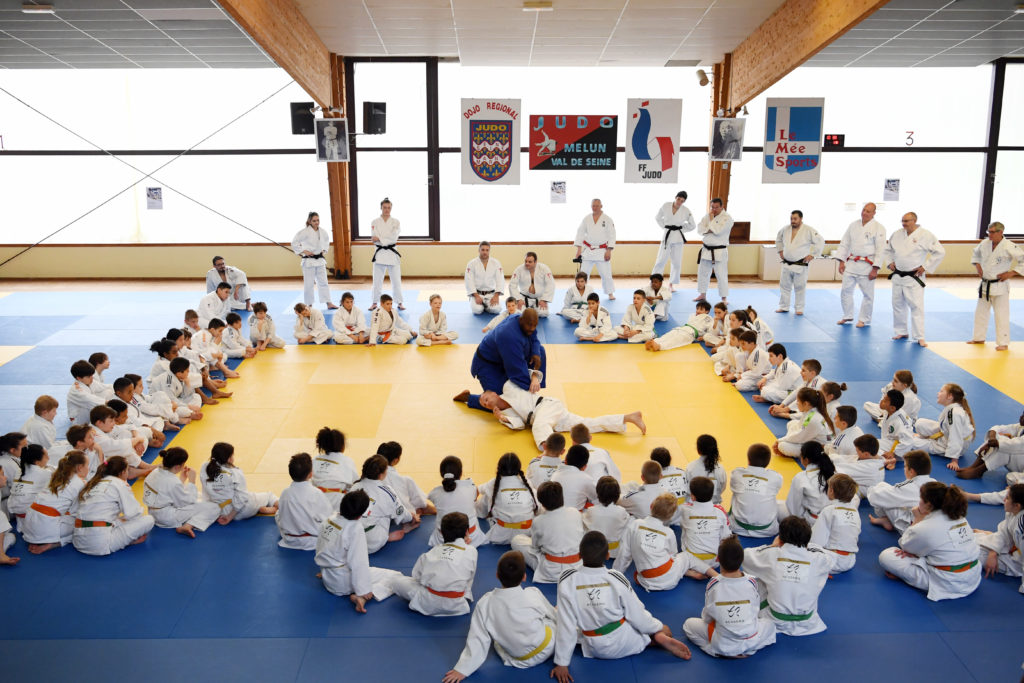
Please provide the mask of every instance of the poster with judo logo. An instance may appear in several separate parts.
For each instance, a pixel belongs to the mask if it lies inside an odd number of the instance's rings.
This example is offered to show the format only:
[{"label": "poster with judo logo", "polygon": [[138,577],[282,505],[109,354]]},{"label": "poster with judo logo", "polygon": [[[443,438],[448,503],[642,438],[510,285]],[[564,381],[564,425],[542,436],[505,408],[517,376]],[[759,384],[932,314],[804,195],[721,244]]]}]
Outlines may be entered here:
[{"label": "poster with judo logo", "polygon": [[764,165],[762,169],[762,183],[819,183],[822,142],[824,98],[769,98],[767,102],[765,139],[764,146]]},{"label": "poster with judo logo", "polygon": [[520,181],[520,121],[521,99],[462,99],[462,184],[518,185]]},{"label": "poster with judo logo", "polygon": [[625,183],[676,183],[678,178],[678,153],[681,125],[682,99],[650,99],[632,98],[627,100],[627,126],[625,166]]},{"label": "poster with judo logo", "polygon": [[617,115],[530,115],[530,137],[529,166],[531,170],[614,170],[616,166],[617,136]]}]

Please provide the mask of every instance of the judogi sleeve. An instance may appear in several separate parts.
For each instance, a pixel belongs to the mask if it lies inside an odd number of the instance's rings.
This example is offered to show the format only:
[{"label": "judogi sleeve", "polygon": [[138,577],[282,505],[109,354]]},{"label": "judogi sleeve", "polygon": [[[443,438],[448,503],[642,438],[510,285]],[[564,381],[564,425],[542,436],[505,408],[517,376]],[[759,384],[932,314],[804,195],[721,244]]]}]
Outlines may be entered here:
[{"label": "judogi sleeve", "polygon": [[216,288],[219,280],[216,269],[212,269],[208,271],[206,278],[206,292],[208,293],[213,292]]},{"label": "judogi sleeve", "polygon": [[464,676],[469,676],[476,672],[485,661],[492,642],[492,638],[486,627],[487,616],[491,594],[489,593],[480,598],[473,612],[465,646],[454,669]]},{"label": "judogi sleeve", "polygon": [[550,302],[554,301],[555,289],[555,282],[551,270],[545,265],[545,271],[541,276],[541,289],[538,294],[538,298],[545,301]]},{"label": "judogi sleeve", "polygon": [[559,580],[557,590],[557,611],[554,662],[558,666],[569,666],[578,638],[579,622],[575,597],[575,585],[570,574],[563,573]]},{"label": "judogi sleeve", "polygon": [[[347,551],[346,564],[350,570],[353,593],[359,595],[366,595],[372,593],[373,585],[371,577],[365,533],[359,528],[357,533],[352,534]],[[359,522],[351,522],[357,524]]]},{"label": "judogi sleeve", "polygon": [[927,273],[934,273],[937,268],[945,256],[945,250],[941,243],[932,235],[928,245],[929,254],[923,265]]},{"label": "judogi sleeve", "polygon": [[121,481],[121,485],[115,486],[123,516],[129,520],[143,515],[143,508],[135,497],[127,483]]},{"label": "judogi sleeve", "polygon": [[821,234],[816,230],[810,227],[811,238],[810,254],[816,258],[822,255],[824,247],[824,240]]},{"label": "judogi sleeve", "polygon": [[465,273],[464,280],[467,296],[473,296],[476,292],[475,272],[473,266],[475,262],[471,260],[467,265]]},{"label": "judogi sleeve", "polygon": [[586,235],[586,216],[580,223],[578,227],[574,242],[574,246],[581,248],[583,247],[583,243]]},{"label": "judogi sleeve", "polygon": [[623,588],[616,591],[619,595],[620,603],[624,609],[626,621],[639,632],[650,635],[656,633],[662,629],[663,625],[661,621],[653,617],[640,600],[626,578],[613,570],[609,573],[612,580],[618,579],[622,582]]}]

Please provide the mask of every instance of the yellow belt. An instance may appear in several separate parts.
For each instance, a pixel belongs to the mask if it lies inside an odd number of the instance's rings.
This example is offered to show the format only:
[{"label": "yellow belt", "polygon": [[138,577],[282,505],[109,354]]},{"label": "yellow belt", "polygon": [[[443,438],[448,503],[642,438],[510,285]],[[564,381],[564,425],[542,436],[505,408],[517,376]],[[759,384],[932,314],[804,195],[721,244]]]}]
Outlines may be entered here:
[{"label": "yellow belt", "polygon": [[553,633],[550,626],[545,625],[545,635],[540,645],[523,656],[513,658],[518,661],[526,661],[538,655],[548,646],[552,639]]},{"label": "yellow belt", "polygon": [[697,553],[687,548],[687,552],[694,556],[703,561],[707,561],[714,560],[717,555],[714,553]]}]

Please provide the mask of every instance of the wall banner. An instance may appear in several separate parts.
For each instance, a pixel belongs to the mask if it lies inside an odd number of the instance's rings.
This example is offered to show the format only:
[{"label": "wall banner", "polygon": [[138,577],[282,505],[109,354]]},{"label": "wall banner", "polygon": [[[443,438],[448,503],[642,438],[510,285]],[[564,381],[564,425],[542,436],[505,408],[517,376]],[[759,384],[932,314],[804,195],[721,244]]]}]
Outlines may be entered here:
[{"label": "wall banner", "polygon": [[627,126],[625,166],[625,183],[676,183],[678,178],[678,153],[681,124],[682,99],[650,99],[632,98],[627,100]]},{"label": "wall banner", "polygon": [[520,121],[521,99],[462,99],[462,135],[461,139],[462,159],[462,184],[518,185],[520,161]]},{"label": "wall banner", "polygon": [[529,166],[531,170],[614,170],[616,166],[617,132],[617,115],[530,115],[530,139]]},{"label": "wall banner", "polygon": [[768,98],[767,103],[765,140],[764,145],[764,165],[762,169],[762,183],[819,183],[822,141],[824,98]]}]

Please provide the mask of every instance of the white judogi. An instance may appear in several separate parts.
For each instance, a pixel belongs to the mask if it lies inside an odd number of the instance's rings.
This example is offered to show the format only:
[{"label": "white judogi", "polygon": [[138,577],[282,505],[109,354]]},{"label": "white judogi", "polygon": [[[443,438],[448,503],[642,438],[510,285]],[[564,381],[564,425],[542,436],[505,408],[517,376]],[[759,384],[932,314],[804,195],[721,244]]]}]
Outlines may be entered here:
[{"label": "white judogi", "polygon": [[769,373],[771,366],[767,351],[760,348],[754,348],[754,350],[747,355],[743,371],[735,383],[737,390],[742,391],[752,391],[757,389],[757,385],[764,376]]},{"label": "white judogi", "polygon": [[759,616],[759,611],[761,588],[757,579],[749,576],[732,577],[718,576],[709,580],[705,593],[705,604],[700,617],[687,618],[682,629],[691,641],[709,655],[728,657],[748,656],[763,648],[776,642],[776,626],[770,618]]},{"label": "white judogi", "polygon": [[835,464],[837,473],[846,474],[854,480],[858,487],[858,495],[864,497],[871,488],[884,481],[885,461],[881,458],[868,458],[861,460],[837,460]]},{"label": "white judogi", "polygon": [[495,589],[482,596],[474,608],[466,643],[454,670],[467,677],[476,672],[485,662],[491,643],[505,665],[520,669],[528,668],[546,661],[554,652],[554,633],[556,622],[556,611],[539,589],[532,587],[515,586]]},{"label": "white judogi", "polygon": [[833,462],[837,464],[840,462],[853,462],[857,460],[856,448],[853,442],[863,434],[863,430],[859,427],[854,425],[839,432],[828,442],[824,446],[825,453],[829,455]]},{"label": "white judogi", "polygon": [[813,545],[801,548],[787,543],[779,547],[763,546],[745,551],[743,567],[745,571],[759,579],[765,585],[767,605],[762,611],[762,616],[769,617],[774,621],[778,632],[793,636],[809,635],[823,631],[827,628],[817,611],[818,598],[827,580],[836,555]]},{"label": "white judogi", "polygon": [[330,340],[334,335],[332,331],[327,327],[326,321],[323,313],[317,309],[309,308],[310,316],[296,314],[296,320],[293,333],[297,340],[306,337],[312,337],[313,342],[317,344],[322,344]]},{"label": "white judogi", "polygon": [[729,516],[730,526],[736,534],[753,538],[774,537],[778,531],[778,510],[776,498],[783,484],[781,473],[761,467],[747,466],[734,468],[730,474],[730,487],[733,493]]},{"label": "white judogi", "polygon": [[685,240],[683,233],[694,230],[696,226],[690,210],[684,204],[673,210],[674,201],[662,205],[655,217],[655,221],[663,231],[663,235],[652,273],[663,273],[666,261],[670,261],[670,283],[677,286],[680,282],[683,248]]},{"label": "white judogi", "polygon": [[915,427],[918,434],[913,440],[913,448],[921,449],[932,454],[941,455],[954,461],[958,460],[963,453],[967,452],[974,437],[974,427],[966,412],[959,403],[951,403],[943,408],[937,421],[923,418],[918,419]]},{"label": "white judogi", "polygon": [[801,367],[789,358],[784,358],[780,364],[774,367],[766,376],[766,383],[759,393],[767,401],[773,403],[781,403],[795,390],[802,384]]},{"label": "white judogi", "polygon": [[493,317],[483,329],[483,332],[486,333],[493,329],[510,315],[508,309],[504,308],[497,315]]},{"label": "white judogi", "polygon": [[[164,427],[164,420],[159,417],[150,415],[142,411],[142,403],[134,393],[132,397],[126,404],[128,414],[126,425],[133,430],[141,431],[145,436],[150,431],[149,427],[158,431],[163,431]],[[54,454],[51,451],[51,460]]]},{"label": "white judogi", "polygon": [[[223,350],[220,342],[212,331],[208,329],[203,329],[196,333],[192,339],[193,349],[206,363],[211,369],[216,366],[217,356],[223,357]],[[191,364],[193,359],[189,359]],[[179,355],[185,355],[179,352]]]},{"label": "white judogi", "polygon": [[647,591],[670,590],[676,587],[686,572],[693,569],[704,574],[709,566],[687,551],[679,552],[674,530],[651,514],[644,518],[631,520],[623,533],[618,555],[613,565],[615,571],[626,572],[631,564],[635,564],[636,570],[633,578]]},{"label": "white judogi", "polygon": [[873,299],[876,280],[870,279],[869,275],[873,267],[881,267],[886,247],[886,229],[873,218],[865,224],[859,219],[851,223],[844,234],[837,249],[831,256],[836,259],[845,263],[842,281],[841,300],[844,320],[854,320],[854,289],[859,288],[862,294],[862,301],[857,321],[866,325],[870,324],[873,310]]},{"label": "white judogi", "polygon": [[415,339],[418,346],[430,346],[432,342],[426,335],[431,334],[438,335],[442,335],[453,341],[459,338],[458,332],[452,330],[448,330],[446,315],[444,311],[438,311],[438,318],[434,318],[433,311],[428,309],[419,319],[419,336]]},{"label": "white judogi", "polygon": [[219,319],[224,323],[227,314],[231,312],[231,302],[230,297],[222,301],[215,290],[205,295],[201,298],[197,307],[197,312],[199,316],[198,323],[201,329],[207,329],[211,320],[215,318]]},{"label": "white judogi", "polygon": [[588,658],[617,659],[640,653],[650,644],[652,636],[663,628],[663,624],[649,613],[634,592],[628,580],[620,572],[602,567],[583,567],[564,572],[558,581],[557,602],[557,625],[554,663],[559,666],[569,666],[576,642],[581,642],[583,656]]},{"label": "white judogi", "polygon": [[1024,471],[1024,428],[1019,424],[1009,424],[990,427],[989,431],[996,431],[998,446],[987,451],[985,455],[981,456],[988,470],[993,471],[1005,466],[1011,472],[1019,472]]},{"label": "white judogi", "polygon": [[640,343],[654,338],[655,312],[644,302],[639,312],[634,305],[629,305],[626,310],[619,326],[615,327],[613,331],[616,335],[623,334],[632,329],[639,330],[639,333],[628,338],[628,343]]},{"label": "white judogi", "polygon": [[[513,272],[509,282],[509,295],[519,301],[525,301],[525,308],[537,308],[539,317],[547,317],[555,294],[555,285],[552,270],[542,263],[537,262],[532,274],[524,264],[519,265]],[[548,303],[548,309],[540,309],[538,301],[544,301]]]},{"label": "white judogi", "polygon": [[586,418],[570,413],[561,400],[529,393],[509,380],[504,384],[501,398],[511,406],[502,412],[506,426],[516,431],[532,425],[533,438],[539,449],[550,434],[556,432],[569,432],[577,423],[586,425],[590,433],[607,432],[622,433],[626,429],[623,414],[613,414],[590,418]]},{"label": "white judogi", "polygon": [[598,503],[583,511],[583,521],[586,531],[600,531],[605,537],[608,543],[610,556],[614,559],[618,557],[621,542],[626,529],[632,518],[626,509],[619,505],[614,503],[606,506]]},{"label": "white judogi", "polygon": [[56,442],[56,428],[53,422],[49,421],[38,415],[32,414],[22,426],[20,431],[26,435],[29,444],[37,444],[50,451]]},{"label": "white judogi", "polygon": [[408,343],[413,337],[413,332],[408,323],[394,312],[390,313],[380,307],[373,312],[370,330],[370,342],[378,344],[396,344],[400,345]]},{"label": "white judogi", "polygon": [[689,317],[684,325],[675,328],[655,340],[662,351],[688,345],[709,332],[714,324],[714,318],[708,314],[695,314]]},{"label": "white judogi", "polygon": [[714,492],[711,502],[719,505],[722,501],[722,495],[727,483],[727,473],[720,460],[716,463],[712,472],[709,474],[702,458],[698,458],[688,463],[685,469],[685,473],[687,482],[691,482],[697,477],[705,477],[711,479],[714,484]]},{"label": "white judogi", "polygon": [[246,353],[247,349],[252,348],[251,342],[242,336],[241,331],[230,325],[223,330],[221,344],[226,357],[233,358],[244,358]]},{"label": "white judogi", "polygon": [[553,474],[550,481],[559,483],[563,491],[563,499],[566,506],[574,507],[582,512],[589,505],[598,503],[594,479],[587,473],[572,465],[562,464]]},{"label": "white judogi", "polygon": [[207,501],[199,501],[199,493],[195,484],[182,482],[180,478],[169,470],[162,467],[153,470],[146,476],[143,487],[143,500],[158,527],[165,528],[178,528],[187,523],[199,531],[205,531],[221,514],[220,508],[217,504]]},{"label": "white judogi", "polygon": [[121,456],[125,458],[130,466],[136,466],[142,461],[135,449],[130,434],[126,435],[113,430],[107,433],[102,432],[98,427],[94,426],[93,432],[96,445],[102,450],[105,459],[115,456]]},{"label": "white judogi", "polygon": [[396,467],[388,465],[384,483],[390,490],[398,495],[400,501],[408,508],[412,510],[420,510],[427,506],[428,500],[426,495],[411,477],[400,474]]},{"label": "white judogi", "polygon": [[150,532],[154,525],[153,517],[146,515],[126,482],[118,477],[107,476],[94,486],[79,503],[73,535],[73,546],[82,553],[92,555],[107,555],[122,549]]},{"label": "white judogi", "polygon": [[268,348],[283,348],[286,343],[284,339],[276,335],[276,326],[271,316],[268,313],[263,320],[258,319],[254,314],[249,318],[250,332],[250,341],[255,345],[266,339],[270,340],[267,345]]},{"label": "white judogi", "polygon": [[757,343],[759,348],[766,349],[774,342],[774,338],[773,331],[767,323],[762,318],[758,318],[750,323],[750,327],[758,335]]},{"label": "white judogi", "polygon": [[[680,507],[686,504],[690,498],[687,476],[685,471],[672,465],[669,465],[662,468],[662,474],[659,484],[665,491],[671,494],[676,498],[677,506]],[[674,525],[679,525],[679,510],[669,524]]]},{"label": "white judogi", "polygon": [[816,409],[812,408],[798,420],[791,420],[787,427],[787,434],[778,440],[778,448],[785,455],[796,458],[800,457],[801,444],[810,441],[816,441],[824,445],[829,440],[830,431],[824,418]]},{"label": "white judogi", "polygon": [[517,476],[503,476],[498,483],[496,494],[494,479],[478,487],[479,496],[476,503],[476,512],[478,516],[487,518],[489,525],[487,539],[488,543],[507,545],[516,534],[529,534],[537,507],[536,502],[527,483]]},{"label": "white judogi", "polygon": [[580,319],[577,327],[574,331],[575,336],[579,339],[597,336],[597,341],[601,342],[612,341],[618,337],[612,325],[610,316],[608,312],[604,307],[600,307],[596,315],[589,312],[585,311]]},{"label": "white judogi", "polygon": [[39,493],[47,487],[54,471],[34,464],[28,466],[25,472],[9,483],[10,492],[6,502],[8,513],[17,519],[16,527],[19,532],[23,532],[23,521],[27,512]]},{"label": "white judogi", "polygon": [[692,501],[679,509],[681,521],[681,541],[685,550],[694,557],[713,566],[718,566],[717,553],[720,542],[732,535],[726,511],[720,506],[709,501],[705,502]]},{"label": "white judogi", "polygon": [[[501,264],[497,259],[489,258],[486,267],[478,257],[471,260],[467,265],[464,279],[471,312],[476,315],[486,312],[492,314],[499,314],[505,306],[500,295],[496,304],[491,305],[490,301],[495,293],[502,295],[504,291],[504,276]],[[475,303],[474,294],[479,294],[483,300],[482,304]]]},{"label": "white judogi", "polygon": [[[314,301],[313,290],[316,285],[321,303],[331,303],[331,298],[327,278],[327,272],[326,259],[331,237],[327,230],[323,228],[315,229],[307,225],[294,236],[291,245],[293,252],[301,257],[301,267],[303,276],[304,294],[303,301],[307,306],[312,306]],[[309,251],[315,256],[309,257],[301,256],[303,251]]]},{"label": "white judogi", "polygon": [[206,293],[214,292],[220,282],[225,282],[231,285],[232,289],[227,301],[231,310],[246,310],[246,303],[251,297],[246,274],[240,269],[230,266],[225,266],[225,271],[223,275],[215,268],[211,268],[206,275]]},{"label": "white judogi", "polygon": [[201,405],[201,399],[197,392],[188,384],[188,380],[183,382],[169,371],[154,378],[149,387],[150,393],[152,397],[166,396],[168,401],[179,403],[178,415],[185,418],[191,414],[191,409],[199,409]]},{"label": "white judogi", "polygon": [[659,482],[652,484],[642,484],[622,497],[619,504],[634,518],[639,519],[643,519],[650,515],[651,511],[651,504],[655,498],[663,493],[671,493]]},{"label": "white judogi", "polygon": [[327,496],[333,514],[338,509],[343,496],[360,476],[359,471],[351,458],[342,453],[334,452],[317,454],[313,459],[313,473],[312,484]]},{"label": "white judogi", "polygon": [[371,237],[377,239],[379,243],[374,243],[375,251],[373,258],[373,280],[371,300],[375,304],[379,302],[385,272],[389,275],[392,285],[392,295],[396,306],[403,305],[403,296],[401,284],[401,277],[400,256],[394,248],[398,241],[400,233],[400,222],[392,216],[385,221],[382,217],[376,217],[371,224]]},{"label": "white judogi", "polygon": [[369,333],[364,314],[357,306],[353,305],[351,311],[346,310],[344,306],[340,307],[335,311],[333,316],[332,325],[334,332],[334,339],[337,344],[351,344],[355,343],[350,335],[357,335],[361,333]]},{"label": "white judogi", "polygon": [[[648,284],[643,289],[648,300],[648,304],[654,312],[657,320],[664,321],[668,319],[669,315],[668,309],[672,296],[671,288],[663,285],[656,293],[652,286]],[[659,295],[662,299],[656,299]]]},{"label": "white judogi", "polygon": [[511,549],[522,553],[528,566],[534,570],[533,583],[554,583],[565,570],[580,567],[579,544],[585,532],[581,514],[577,509],[567,506],[542,513],[534,518],[531,535],[520,534],[513,537],[511,541]]},{"label": "white judogi", "polygon": [[0,467],[3,471],[6,483],[3,487],[0,487],[0,518],[7,519],[7,500],[10,494],[10,490],[13,483],[20,475],[20,460],[16,459],[8,453],[2,453],[0,456]]},{"label": "white judogi", "polygon": [[892,285],[892,299],[895,336],[905,336],[908,332],[907,323],[908,307],[911,319],[910,334],[910,341],[914,342],[924,338],[924,288],[923,283],[928,272],[933,274],[945,255],[945,250],[934,235],[926,229],[918,227],[911,236],[902,228],[893,233],[888,242],[883,261],[894,264],[897,271],[909,272],[923,266],[926,274],[920,275],[919,282],[913,276],[892,274],[890,278]]},{"label": "white judogi", "polygon": [[885,571],[892,573],[910,585],[927,592],[928,599],[935,601],[964,597],[973,593],[980,583],[982,576],[978,548],[973,531],[966,518],[953,520],[940,510],[934,510],[920,521],[910,525],[899,539],[900,549],[917,557],[900,557],[896,555],[897,547],[886,548],[879,556],[879,563]]},{"label": "white judogi", "polygon": [[310,480],[294,482],[282,491],[275,519],[281,538],[278,544],[280,547],[301,550],[315,550],[319,533],[323,523],[333,514],[333,509],[326,495],[314,486]]},{"label": "white judogi", "polygon": [[5,553],[14,545],[16,538],[9,521],[6,515],[0,514],[0,538],[2,538],[2,546],[0,549]]},{"label": "white judogi", "polygon": [[901,408],[890,415],[886,415],[880,424],[879,453],[893,451],[897,457],[901,458],[914,447],[915,439],[912,423]]},{"label": "white judogi", "polygon": [[557,469],[562,465],[562,461],[558,457],[542,455],[532,459],[528,465],[526,473],[527,480],[535,491],[543,483],[549,481]]},{"label": "white judogi", "polygon": [[436,545],[419,557],[414,566],[411,577],[399,576],[392,581],[393,592],[409,602],[409,608],[427,616],[456,616],[470,613],[469,602],[472,598],[472,585],[476,570],[478,555],[476,548],[467,544],[462,538]]},{"label": "white judogi", "polygon": [[72,476],[67,485],[54,495],[48,488],[41,489],[21,522],[22,537],[27,543],[34,544],[59,543],[63,546],[71,542],[74,528],[74,521],[78,506],[78,495],[86,483],[79,476]]},{"label": "white judogi", "polygon": [[405,506],[394,491],[380,481],[361,479],[354,484],[350,490],[365,490],[370,498],[370,505],[362,518],[362,523],[366,533],[367,549],[370,554],[378,551],[387,543],[390,529],[391,522],[401,525],[412,521],[412,511]]},{"label": "white judogi", "polygon": [[604,475],[611,476],[621,483],[621,473],[617,465],[615,464],[607,450],[594,446],[592,443],[586,442],[578,445],[584,446],[589,452],[589,458],[586,473],[593,479],[595,483]]},{"label": "white judogi", "polygon": [[[901,409],[909,419],[912,427],[918,418],[921,405],[921,400],[910,386],[902,391],[904,398],[904,404]],[[881,410],[879,403],[871,402],[865,402],[863,405],[864,410],[869,413],[876,422],[882,421],[886,416],[885,411]],[[894,388],[891,381],[882,390],[881,394],[884,397],[886,393]]]},{"label": "white judogi", "polygon": [[[1007,513],[1004,520],[1000,522],[995,533],[977,532],[975,538],[980,550],[979,559],[982,563],[986,562],[990,552],[995,552],[997,556],[997,571],[1008,576],[1019,577],[1024,575],[1024,523],[1024,511],[1013,514]],[[1024,580],[1018,591],[1024,593]]]},{"label": "white judogi", "polygon": [[581,249],[581,256],[583,260],[580,270],[590,276],[596,265],[606,295],[613,295],[615,290],[612,275],[610,260],[605,260],[606,253],[610,254],[615,245],[616,235],[614,223],[610,216],[604,213],[595,221],[591,212],[583,218],[577,230],[574,245]]},{"label": "white judogi", "polygon": [[707,292],[712,271],[717,278],[719,295],[724,300],[728,295],[728,251],[729,237],[733,224],[733,220],[729,214],[723,210],[717,216],[705,215],[698,224],[697,231],[702,240],[702,247],[699,252],[698,263],[698,292],[703,295]]},{"label": "white judogi", "polygon": [[341,596],[373,594],[378,600],[391,595],[389,584],[396,572],[369,567],[367,547],[367,535],[364,531],[361,520],[347,520],[338,513],[326,520],[321,527],[317,540],[314,561],[320,569],[324,587],[333,594]]},{"label": "white judogi", "polygon": [[930,475],[919,475],[894,485],[883,482],[876,485],[866,492],[867,500],[872,507],[876,517],[881,516],[887,517],[901,534],[908,528],[913,520],[912,509],[917,506],[920,499],[920,489],[924,484],[934,480]]},{"label": "white judogi", "polygon": [[819,479],[819,468],[815,465],[809,465],[806,469],[794,475],[785,501],[778,501],[778,518],[780,522],[788,516],[794,515],[802,518],[810,524],[814,524],[820,512],[829,502],[827,491],[823,489]]},{"label": "white judogi", "polygon": [[580,292],[575,283],[566,290],[563,305],[563,309],[558,313],[571,322],[577,323],[588,311],[587,297],[594,291],[588,279],[588,281],[583,292]]},{"label": "white judogi", "polygon": [[[1009,317],[1009,282],[997,280],[1000,274],[1013,271],[1024,276],[1024,250],[1018,245],[1004,238],[993,248],[991,240],[986,237],[972,252],[971,263],[981,265],[982,269],[978,300],[974,318],[973,340],[984,340],[986,336],[990,309],[995,310],[996,344],[1002,346],[1008,345],[1010,340]],[[1016,268],[1012,267],[1016,261]]]},{"label": "white judogi", "polygon": [[443,538],[441,532],[441,522],[444,516],[450,513],[458,512],[466,515],[469,523],[468,531],[472,546],[477,547],[487,543],[487,536],[480,528],[476,512],[475,502],[478,494],[476,486],[470,478],[455,481],[455,490],[451,492],[445,491],[443,486],[436,487],[427,494],[427,499],[433,503],[436,509],[434,529],[427,543],[432,547],[443,543]]},{"label": "white judogi", "polygon": [[824,246],[824,239],[814,228],[803,223],[796,231],[795,236],[792,226],[786,226],[778,232],[776,240],[776,249],[780,254],[781,265],[779,310],[789,312],[791,291],[795,292],[795,311],[800,314],[804,309],[809,269],[809,264],[804,261],[807,256],[820,257]]},{"label": "white judogi", "polygon": [[256,515],[260,508],[274,505],[278,500],[277,496],[269,492],[248,492],[244,474],[240,468],[226,465],[222,466],[221,473],[211,482],[207,474],[208,461],[199,470],[204,499],[217,504],[220,509],[220,516],[226,516],[237,510],[234,520],[244,520]]},{"label": "white judogi", "polygon": [[848,504],[837,500],[831,500],[820,512],[812,527],[811,543],[815,544],[836,555],[832,569],[833,574],[844,572],[853,568],[856,562],[856,556],[861,528],[861,520],[858,510],[860,499],[856,494]]},{"label": "white judogi", "polygon": [[68,391],[66,404],[69,418],[72,424],[89,424],[89,414],[92,408],[105,404],[107,400],[114,398],[112,392],[108,393],[76,380],[71,386]]}]

